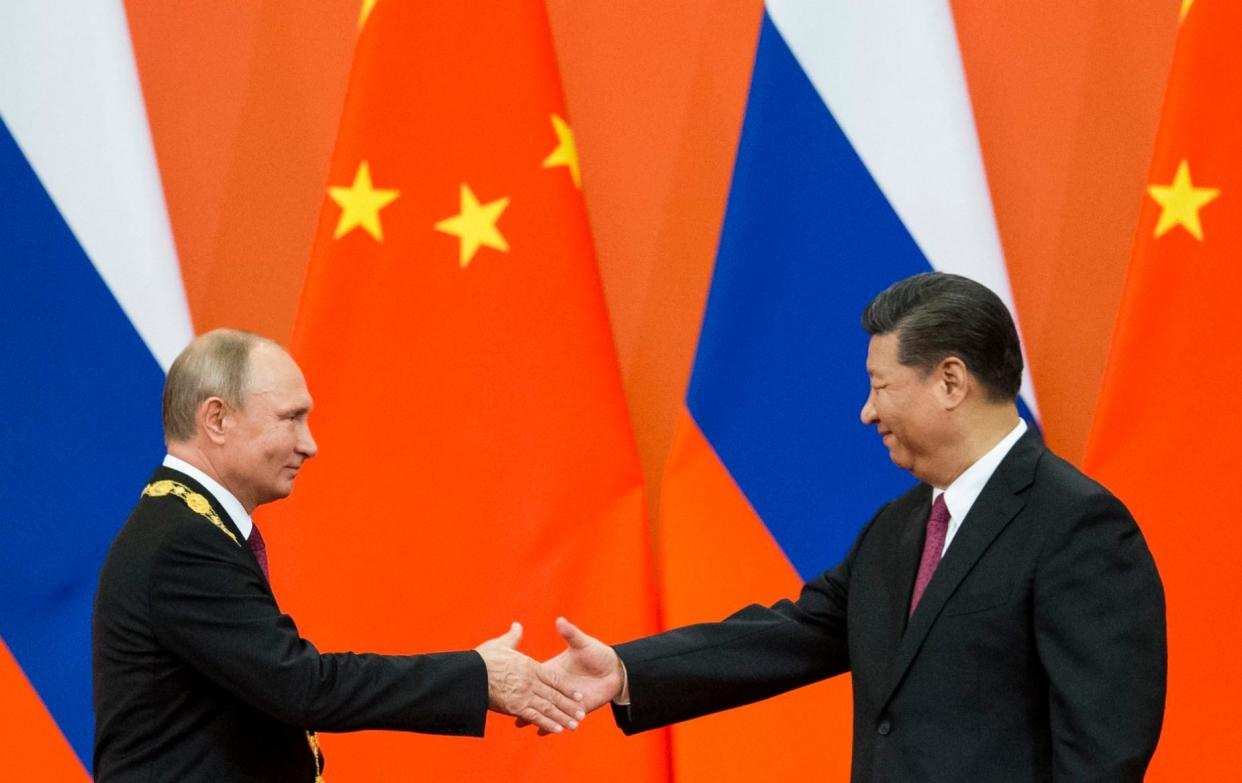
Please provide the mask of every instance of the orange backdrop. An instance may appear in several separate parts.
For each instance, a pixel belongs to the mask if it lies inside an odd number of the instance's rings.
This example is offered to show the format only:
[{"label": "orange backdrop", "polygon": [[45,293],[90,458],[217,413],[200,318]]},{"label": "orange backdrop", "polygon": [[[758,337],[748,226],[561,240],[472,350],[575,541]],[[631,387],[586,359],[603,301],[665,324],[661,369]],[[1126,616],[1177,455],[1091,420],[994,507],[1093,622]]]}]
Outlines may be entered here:
[{"label": "orange backdrop", "polygon": [[[1178,4],[1169,0],[1022,0],[1006,3],[957,0],[952,4],[993,200],[1048,440],[1054,449],[1079,464],[1085,447],[1143,194],[1176,29]],[[605,3],[547,0],[568,110],[577,137],[585,193],[631,417],[652,505],[661,499],[661,479],[688,378],[725,204],[762,11],[760,0],[614,0]],[[323,195],[357,26],[358,0],[284,0],[239,2],[125,0],[195,328],[240,325],[287,341]],[[773,595],[720,596],[729,605]],[[780,701],[759,708],[779,718]]]},{"label": "orange backdrop", "polygon": [[[1055,449],[1077,462],[1084,448],[1133,235],[1176,29],[1176,4],[1164,0],[990,3],[957,1],[953,7],[988,174],[1048,438]],[[758,0],[617,0],[605,4],[547,0],[569,109],[581,152],[584,186],[629,403],[651,498],[659,498],[659,482],[693,354],[744,105],[762,5]],[[199,331],[228,323],[288,339],[326,177],[357,26],[357,0],[220,3],[198,0],[175,4],[127,0],[133,38],[194,324]]]}]

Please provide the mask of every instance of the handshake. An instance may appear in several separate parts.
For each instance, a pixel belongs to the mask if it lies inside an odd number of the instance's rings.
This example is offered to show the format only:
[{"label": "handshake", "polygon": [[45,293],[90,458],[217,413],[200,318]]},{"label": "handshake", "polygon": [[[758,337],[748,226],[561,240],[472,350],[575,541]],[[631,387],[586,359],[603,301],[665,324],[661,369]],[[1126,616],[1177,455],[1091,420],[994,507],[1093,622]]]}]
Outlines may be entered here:
[{"label": "handshake", "polygon": [[559,733],[565,728],[575,730],[587,714],[615,699],[628,701],[624,666],[614,649],[579,630],[564,618],[557,618],[556,629],[568,646],[563,652],[542,664],[516,650],[522,634],[522,626],[515,622],[506,634],[483,643],[475,649],[484,660],[487,669],[489,710],[516,717],[518,727],[535,725],[541,734]]}]

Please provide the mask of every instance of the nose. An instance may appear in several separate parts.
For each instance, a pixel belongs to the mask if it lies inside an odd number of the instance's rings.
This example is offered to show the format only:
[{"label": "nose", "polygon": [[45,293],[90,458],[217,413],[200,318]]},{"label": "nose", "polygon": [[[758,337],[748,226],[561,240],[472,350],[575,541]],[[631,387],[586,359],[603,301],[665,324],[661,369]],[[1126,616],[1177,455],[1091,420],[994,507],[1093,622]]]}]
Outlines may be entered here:
[{"label": "nose", "polygon": [[869,392],[860,412],[860,420],[865,425],[872,425],[878,422],[878,416],[875,409],[874,402],[875,391],[872,388]]},{"label": "nose", "polygon": [[318,450],[317,444],[312,435],[308,425],[304,425],[300,434],[298,444],[298,451],[305,459],[309,459],[315,456]]}]

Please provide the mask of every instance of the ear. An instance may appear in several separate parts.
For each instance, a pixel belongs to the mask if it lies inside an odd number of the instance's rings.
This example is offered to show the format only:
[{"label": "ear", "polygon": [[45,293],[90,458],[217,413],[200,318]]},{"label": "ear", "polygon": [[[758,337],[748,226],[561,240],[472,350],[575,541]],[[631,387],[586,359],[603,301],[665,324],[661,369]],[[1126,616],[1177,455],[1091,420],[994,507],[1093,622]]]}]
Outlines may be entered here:
[{"label": "ear", "polygon": [[228,407],[220,397],[210,397],[199,405],[197,420],[198,430],[216,445],[222,444],[225,438]]},{"label": "ear", "polygon": [[965,364],[959,357],[950,356],[943,359],[936,369],[938,384],[946,409],[951,410],[959,406],[966,398],[972,383],[972,379]]}]

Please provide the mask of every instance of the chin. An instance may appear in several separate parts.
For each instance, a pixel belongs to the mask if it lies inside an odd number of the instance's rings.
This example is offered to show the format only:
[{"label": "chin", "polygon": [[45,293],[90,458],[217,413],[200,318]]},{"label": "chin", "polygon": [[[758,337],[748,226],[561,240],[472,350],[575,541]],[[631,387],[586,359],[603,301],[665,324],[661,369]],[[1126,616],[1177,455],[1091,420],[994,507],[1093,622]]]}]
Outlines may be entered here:
[{"label": "chin", "polygon": [[272,487],[264,503],[268,503],[286,498],[292,493],[292,483],[282,486]]},{"label": "chin", "polygon": [[900,455],[890,452],[890,460],[898,467],[909,472],[913,472],[913,462],[903,455]]}]

